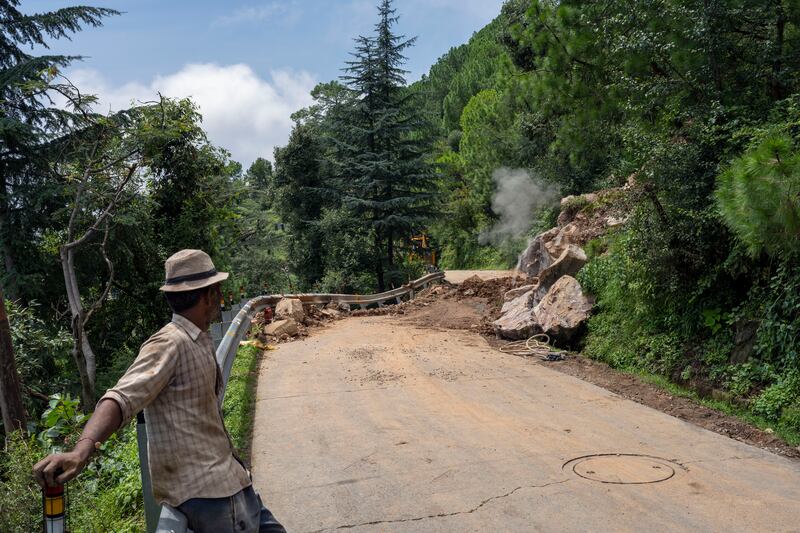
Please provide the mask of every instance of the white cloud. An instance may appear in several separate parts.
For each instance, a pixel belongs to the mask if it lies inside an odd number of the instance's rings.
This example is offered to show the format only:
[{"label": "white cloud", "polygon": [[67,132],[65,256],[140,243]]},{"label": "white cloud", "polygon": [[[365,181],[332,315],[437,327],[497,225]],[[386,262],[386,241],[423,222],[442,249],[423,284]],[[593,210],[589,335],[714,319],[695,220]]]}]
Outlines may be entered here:
[{"label": "white cloud", "polygon": [[229,149],[233,158],[246,167],[258,157],[272,158],[273,148],[285,144],[292,127],[290,114],[312,103],[310,92],[316,83],[315,77],[304,71],[297,72],[285,70],[271,71],[269,81],[259,77],[248,65],[238,64],[223,66],[212,64],[188,64],[176,73],[157,77],[148,83],[131,82],[120,85],[112,85],[96,70],[75,70],[70,73],[70,80],[84,92],[99,95],[100,109],[115,110],[130,107],[133,102],[155,100],[159,92],[168,97],[190,97],[198,105],[203,116],[203,126],[213,144]]}]

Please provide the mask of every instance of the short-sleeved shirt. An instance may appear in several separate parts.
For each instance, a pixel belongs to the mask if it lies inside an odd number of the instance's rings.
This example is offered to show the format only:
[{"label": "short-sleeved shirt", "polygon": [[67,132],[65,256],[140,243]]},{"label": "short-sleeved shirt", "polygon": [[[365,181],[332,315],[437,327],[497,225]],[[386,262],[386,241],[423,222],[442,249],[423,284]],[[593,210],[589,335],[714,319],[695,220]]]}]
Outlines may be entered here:
[{"label": "short-sleeved shirt", "polygon": [[143,344],[137,357],[125,374],[100,400],[111,399],[119,404],[125,424],[144,408],[147,430],[150,471],[154,496],[157,501],[176,507],[190,498],[212,498],[229,497],[251,484],[248,473],[235,456],[234,448],[225,427],[217,399],[222,387],[222,378],[209,335],[183,316],[174,313],[171,321]]}]

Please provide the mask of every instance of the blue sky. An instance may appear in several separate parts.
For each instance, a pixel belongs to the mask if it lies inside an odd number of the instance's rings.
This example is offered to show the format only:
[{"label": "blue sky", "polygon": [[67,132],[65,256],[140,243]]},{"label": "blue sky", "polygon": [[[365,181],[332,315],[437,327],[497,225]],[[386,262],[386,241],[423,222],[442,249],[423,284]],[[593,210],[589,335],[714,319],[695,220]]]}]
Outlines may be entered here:
[{"label": "blue sky", "polygon": [[[206,0],[107,0],[103,2],[84,1],[91,5],[110,7],[126,13],[109,19],[102,28],[85,30],[70,41],[55,41],[53,52],[84,55],[86,60],[73,65],[65,74],[82,89],[99,95],[105,108],[118,109],[136,100],[150,99],[159,91],[168,96],[195,98],[204,116],[204,126],[213,142],[230,150],[234,158],[247,165],[257,156],[272,158],[272,147],[284,144],[292,125],[288,115],[309,103],[308,91],[318,82],[336,78],[352,47],[352,37],[371,32],[376,17],[375,0],[210,1]],[[417,80],[448,48],[461,44],[498,14],[503,0],[396,0],[395,5],[401,18],[395,30],[405,35],[418,37],[417,45],[408,51],[409,80]],[[48,0],[22,1],[22,12],[37,12],[75,4]]]}]

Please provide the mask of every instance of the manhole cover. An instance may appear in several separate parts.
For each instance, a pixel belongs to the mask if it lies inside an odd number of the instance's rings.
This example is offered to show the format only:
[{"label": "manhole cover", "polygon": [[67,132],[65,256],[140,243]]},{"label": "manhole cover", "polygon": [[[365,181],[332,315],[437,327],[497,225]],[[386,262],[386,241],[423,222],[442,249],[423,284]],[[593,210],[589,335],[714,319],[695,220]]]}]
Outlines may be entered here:
[{"label": "manhole cover", "polygon": [[565,469],[569,468],[577,475],[583,478],[604,483],[617,484],[647,484],[665,481],[673,477],[676,472],[673,463],[667,460],[655,457],[635,454],[597,454],[573,459],[564,464]]}]

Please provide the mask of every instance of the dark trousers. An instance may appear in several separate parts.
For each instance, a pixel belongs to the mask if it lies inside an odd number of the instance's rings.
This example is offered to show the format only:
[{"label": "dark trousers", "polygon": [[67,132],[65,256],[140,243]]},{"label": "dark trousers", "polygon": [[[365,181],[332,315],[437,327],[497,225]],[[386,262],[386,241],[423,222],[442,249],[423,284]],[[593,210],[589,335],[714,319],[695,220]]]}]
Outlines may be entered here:
[{"label": "dark trousers", "polygon": [[224,498],[197,498],[189,499],[177,508],[188,518],[188,527],[196,533],[232,533],[236,532],[259,533],[286,533],[284,528],[263,504],[259,495],[249,486],[233,496]]}]

